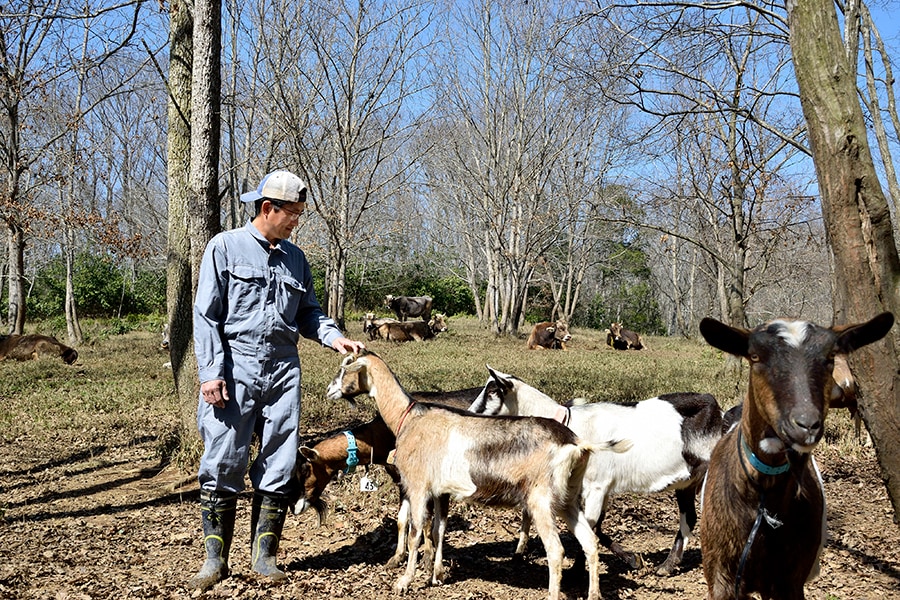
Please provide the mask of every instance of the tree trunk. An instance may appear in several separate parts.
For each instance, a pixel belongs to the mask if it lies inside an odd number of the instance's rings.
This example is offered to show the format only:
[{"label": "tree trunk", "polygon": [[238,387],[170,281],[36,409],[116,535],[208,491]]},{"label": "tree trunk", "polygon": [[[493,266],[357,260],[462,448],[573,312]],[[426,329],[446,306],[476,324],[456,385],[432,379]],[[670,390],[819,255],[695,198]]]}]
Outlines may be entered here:
[{"label": "tree trunk", "polygon": [[25,313],[24,250],[25,246],[23,229],[11,217],[7,224],[8,232],[9,287],[8,320],[10,334],[20,334],[24,333]]},{"label": "tree trunk", "polygon": [[169,43],[170,53],[168,81],[169,93],[167,114],[168,124],[167,170],[168,188],[167,295],[170,359],[172,366],[181,427],[179,433],[182,449],[199,444],[199,435],[190,417],[195,413],[199,391],[192,342],[192,314],[193,292],[189,219],[191,200],[189,181],[190,165],[191,74],[193,58],[192,25],[190,5],[182,0],[173,0],[171,7]]},{"label": "tree trunk", "polygon": [[[835,316],[838,323],[860,322],[885,309],[899,314],[900,258],[897,253],[888,205],[877,177],[867,140],[864,117],[858,99],[855,74],[847,61],[834,4],[831,0],[787,0],[791,45],[803,112],[807,122],[811,147],[819,183],[826,232],[834,257],[837,294]],[[900,374],[897,369],[897,327],[885,341],[868,346],[854,353],[851,358],[861,388],[860,409],[876,449],[879,465],[893,505],[895,521],[900,522]]]}]

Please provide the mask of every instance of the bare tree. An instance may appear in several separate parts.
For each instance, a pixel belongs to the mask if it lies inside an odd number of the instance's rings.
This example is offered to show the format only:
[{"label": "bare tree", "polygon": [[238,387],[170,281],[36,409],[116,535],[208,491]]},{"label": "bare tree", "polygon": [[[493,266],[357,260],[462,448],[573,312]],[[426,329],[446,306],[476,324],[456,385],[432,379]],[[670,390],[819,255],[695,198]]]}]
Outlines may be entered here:
[{"label": "bare tree", "polygon": [[[847,60],[833,0],[791,0],[786,3],[795,71],[818,178],[826,229],[835,260],[836,300],[836,322],[859,322],[887,309],[900,316],[900,298],[896,283],[900,278],[900,264],[889,206],[880,184],[868,143],[864,116],[858,99],[855,73]],[[900,522],[900,420],[896,408],[900,403],[900,373],[897,369],[900,337],[896,327],[885,343],[870,346],[853,356],[852,362],[865,393],[861,398],[860,409],[875,446],[881,471],[893,505],[895,521]]]},{"label": "bare tree", "polygon": [[195,427],[190,422],[196,408],[190,399],[196,401],[197,379],[192,350],[192,328],[194,288],[193,254],[189,216],[193,198],[190,185],[191,159],[191,82],[193,59],[193,20],[190,3],[174,0],[170,6],[168,93],[168,144],[167,148],[168,194],[167,291],[167,309],[170,341],[169,348],[181,419],[180,435],[185,442],[191,439],[200,441]]},{"label": "bare tree", "polygon": [[[787,48],[770,43],[784,33],[766,14],[742,7],[705,11],[700,4],[666,3],[653,7],[613,9],[590,22],[605,39],[625,55],[610,51],[617,63],[587,64],[580,67],[584,74],[614,69],[621,75],[619,88],[600,88],[605,95],[643,112],[649,135],[643,140],[647,151],[655,145],[662,150],[650,153],[652,163],[673,165],[668,178],[650,177],[643,187],[648,200],[637,215],[623,215],[621,221],[657,230],[670,243],[680,239],[711,259],[720,312],[731,324],[746,325],[746,303],[766,280],[765,273],[783,238],[807,219],[812,198],[799,192],[800,184],[791,182],[790,168],[804,149],[797,135],[803,129],[793,105]],[[706,260],[690,268],[694,273]]]},{"label": "bare tree", "polygon": [[[554,283],[562,312],[564,299],[575,300],[581,268],[575,255],[587,247],[569,246],[574,255],[550,257],[548,252],[563,238],[573,241],[575,233],[563,215],[572,216],[595,199],[584,188],[602,176],[594,156],[584,156],[584,171],[575,156],[597,142],[599,130],[594,124],[587,125],[550,58],[560,37],[562,21],[553,7],[485,0],[465,8],[454,8],[454,43],[442,98],[446,144],[433,189],[442,182],[453,181],[450,192],[459,229],[460,248],[465,251],[468,284],[482,304],[479,315],[495,333],[516,335],[523,322],[530,286],[540,265],[542,274]],[[558,194],[565,180],[572,195]],[[477,295],[482,281],[486,283],[483,300]],[[578,227],[586,226],[588,221],[579,218]]]},{"label": "bare tree", "polygon": [[[91,107],[79,106],[77,112],[58,129],[47,129],[44,119],[46,107],[40,104],[56,101],[47,90],[62,88],[64,80],[84,74],[84,69],[104,61],[127,45],[135,32],[141,3],[137,2],[95,7],[91,3],[70,5],[60,0],[30,3],[26,6],[5,6],[0,9],[0,131],[0,170],[4,183],[0,199],[0,215],[7,228],[9,267],[9,331],[21,334],[25,321],[24,248],[29,228],[41,215],[29,209],[30,199],[52,174],[44,172],[39,168],[45,154],[59,140],[69,135],[73,126],[78,124]],[[85,47],[82,53],[69,54],[65,36],[58,35],[60,26],[69,22],[79,22],[105,43]]]}]

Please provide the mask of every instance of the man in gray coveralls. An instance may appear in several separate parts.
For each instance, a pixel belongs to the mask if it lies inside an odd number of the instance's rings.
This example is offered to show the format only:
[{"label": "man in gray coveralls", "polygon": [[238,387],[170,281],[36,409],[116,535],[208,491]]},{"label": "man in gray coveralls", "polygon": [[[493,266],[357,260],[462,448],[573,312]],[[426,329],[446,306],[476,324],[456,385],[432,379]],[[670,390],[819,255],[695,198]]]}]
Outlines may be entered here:
[{"label": "man in gray coveralls", "polygon": [[228,556],[234,531],[237,495],[243,488],[253,432],[260,441],[259,453],[248,470],[254,491],[251,515],[251,570],[276,582],[287,577],[276,565],[276,554],[288,506],[287,496],[298,450],[301,391],[301,371],[297,345],[301,334],[343,354],[360,352],[364,344],[345,338],[332,319],[327,317],[316,300],[310,268],[303,252],[288,239],[305,207],[307,188],[301,179],[288,171],[276,171],[265,176],[256,190],[241,195],[242,202],[254,203],[255,215],[244,227],[218,234],[208,244],[201,264],[193,320],[195,346],[201,386],[197,423],[205,446],[199,469],[201,515],[207,559],[199,572],[188,582],[188,588],[205,590],[229,575]]}]

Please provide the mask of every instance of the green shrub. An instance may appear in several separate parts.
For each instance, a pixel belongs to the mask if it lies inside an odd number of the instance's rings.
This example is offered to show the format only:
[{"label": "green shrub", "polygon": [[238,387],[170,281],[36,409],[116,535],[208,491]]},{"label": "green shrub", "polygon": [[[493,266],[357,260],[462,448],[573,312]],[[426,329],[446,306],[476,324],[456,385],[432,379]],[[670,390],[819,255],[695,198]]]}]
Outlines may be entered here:
[{"label": "green shrub", "polygon": [[[76,256],[73,275],[73,292],[79,316],[102,317],[115,317],[132,314],[164,313],[166,308],[166,275],[164,269],[138,268],[133,279],[130,269],[121,268],[112,257],[83,252]],[[38,270],[31,290],[27,299],[27,314],[29,318],[42,319],[64,314],[65,292],[65,265],[63,257],[56,257]]]}]

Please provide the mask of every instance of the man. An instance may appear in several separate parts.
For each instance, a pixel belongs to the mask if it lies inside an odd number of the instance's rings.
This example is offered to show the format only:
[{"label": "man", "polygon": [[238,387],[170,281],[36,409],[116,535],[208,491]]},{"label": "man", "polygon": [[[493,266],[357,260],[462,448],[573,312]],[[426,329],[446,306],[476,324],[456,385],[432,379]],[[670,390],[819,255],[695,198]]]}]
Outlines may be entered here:
[{"label": "man", "polygon": [[287,577],[276,565],[276,554],[283,527],[299,439],[301,372],[297,346],[301,334],[343,354],[363,350],[364,344],[345,338],[333,321],[324,314],[314,295],[311,270],[302,250],[287,240],[305,209],[307,189],[302,179],[287,171],[276,171],[265,176],[256,190],[241,195],[241,201],[254,204],[255,216],[242,228],[220,233],[208,243],[201,265],[193,318],[195,347],[201,385],[197,423],[205,446],[199,469],[201,511],[207,559],[199,572],[188,582],[188,588],[205,590],[229,575],[228,556],[234,531],[237,494],[244,488],[244,477],[249,458],[252,433],[256,433],[261,446],[248,472],[254,491],[251,515],[251,570],[276,582]]}]

